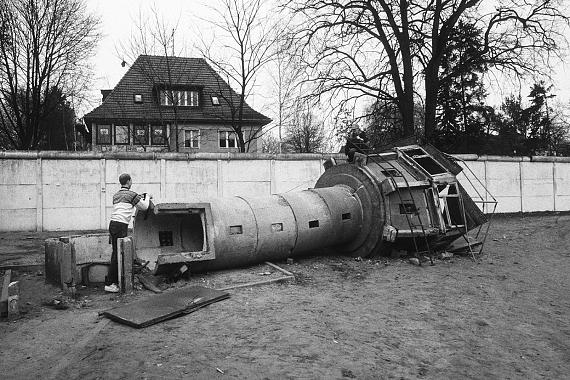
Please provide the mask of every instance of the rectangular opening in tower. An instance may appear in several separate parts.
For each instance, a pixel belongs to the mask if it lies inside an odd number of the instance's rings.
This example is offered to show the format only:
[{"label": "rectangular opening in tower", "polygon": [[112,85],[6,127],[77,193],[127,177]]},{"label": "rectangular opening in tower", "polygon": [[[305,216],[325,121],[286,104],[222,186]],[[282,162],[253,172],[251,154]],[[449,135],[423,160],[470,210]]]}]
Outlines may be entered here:
[{"label": "rectangular opening in tower", "polygon": [[205,246],[206,246],[204,237],[205,227],[203,224],[203,212],[198,214],[190,214],[181,218],[180,223],[180,242],[181,250],[191,252],[201,251],[205,250]]},{"label": "rectangular opening in tower", "polygon": [[[159,248],[161,253],[182,253],[207,251],[208,247],[204,211],[203,209],[194,209],[183,212],[162,213],[153,217],[149,224],[136,226],[141,233],[137,233],[138,240],[138,244],[137,248],[150,248],[154,247]],[[146,231],[140,231],[143,227]]]}]

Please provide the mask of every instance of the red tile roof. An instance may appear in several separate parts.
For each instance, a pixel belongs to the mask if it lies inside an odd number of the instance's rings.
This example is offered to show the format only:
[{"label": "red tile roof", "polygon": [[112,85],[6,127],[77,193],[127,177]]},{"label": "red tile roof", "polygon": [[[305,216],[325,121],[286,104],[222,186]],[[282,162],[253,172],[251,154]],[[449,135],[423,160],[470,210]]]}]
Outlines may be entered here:
[{"label": "red tile roof", "polygon": [[[143,122],[147,123],[158,122],[172,122],[175,118],[180,122],[195,122],[225,124],[230,124],[232,119],[232,108],[236,113],[239,97],[231,88],[212,68],[203,58],[172,57],[141,55],[137,59],[125,74],[113,90],[101,104],[83,117],[88,124],[92,122]],[[170,87],[176,89],[199,89],[201,93],[200,107],[183,107],[161,106],[157,100],[158,88]],[[244,107],[243,125],[254,125],[261,126],[269,123],[271,119],[253,109],[246,103]],[[143,103],[134,103],[134,94],[140,94],[143,98]],[[213,105],[211,96],[219,96],[220,106]]]}]

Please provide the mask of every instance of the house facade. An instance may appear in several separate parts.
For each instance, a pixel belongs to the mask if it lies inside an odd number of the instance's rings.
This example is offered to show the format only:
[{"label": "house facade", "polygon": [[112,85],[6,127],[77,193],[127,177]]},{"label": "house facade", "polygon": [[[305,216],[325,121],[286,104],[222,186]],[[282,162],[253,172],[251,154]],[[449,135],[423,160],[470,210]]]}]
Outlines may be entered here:
[{"label": "house facade", "polygon": [[[234,126],[238,125],[240,107],[239,97],[203,58],[172,57],[140,55],[113,90],[102,90],[103,103],[84,116],[84,120],[92,135],[92,150],[97,151],[162,151],[195,152],[217,152],[240,151]],[[262,127],[269,123],[270,119],[244,103],[243,107],[242,126],[247,151],[256,153]]]}]

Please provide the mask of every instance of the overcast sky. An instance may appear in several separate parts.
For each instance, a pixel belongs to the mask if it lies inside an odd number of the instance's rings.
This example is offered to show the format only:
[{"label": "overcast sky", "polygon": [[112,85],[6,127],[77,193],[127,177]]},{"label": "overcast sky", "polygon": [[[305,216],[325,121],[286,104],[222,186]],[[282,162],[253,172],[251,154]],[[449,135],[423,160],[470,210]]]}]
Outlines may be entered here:
[{"label": "overcast sky", "polygon": [[[197,52],[191,50],[195,30],[206,28],[205,23],[199,19],[211,17],[211,12],[206,5],[206,0],[93,0],[86,0],[89,8],[101,16],[104,37],[92,62],[95,69],[95,77],[93,95],[93,102],[88,108],[79,112],[80,116],[100,103],[100,89],[112,89],[124,74],[129,66],[121,67],[122,58],[117,55],[117,46],[122,42],[126,44],[138,18],[139,8],[147,10],[153,7],[168,21],[172,23],[179,22],[178,30],[185,38],[189,56],[198,56]],[[565,64],[558,67],[553,90],[559,100],[567,104],[570,103],[570,63],[567,59]],[[255,108],[271,117],[268,107],[267,97],[270,91],[260,88],[258,92],[262,93],[247,101]],[[506,83],[499,86],[493,86],[494,95],[488,100],[494,104],[513,91],[512,87]],[[523,97],[528,94],[529,88],[522,88]]]}]

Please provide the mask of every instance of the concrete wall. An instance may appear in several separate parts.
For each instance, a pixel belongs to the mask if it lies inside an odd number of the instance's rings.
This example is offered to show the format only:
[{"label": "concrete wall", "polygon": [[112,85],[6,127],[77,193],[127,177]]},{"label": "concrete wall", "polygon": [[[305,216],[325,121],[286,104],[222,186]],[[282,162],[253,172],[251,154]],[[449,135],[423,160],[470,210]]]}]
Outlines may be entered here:
[{"label": "concrete wall", "polygon": [[[152,193],[157,202],[186,202],[233,195],[261,196],[311,188],[323,171],[323,162],[329,155],[308,154],[298,155],[272,155],[201,153],[196,154],[156,153],[115,153],[9,152],[0,152],[0,231],[85,230],[106,229],[111,212],[113,193],[119,189],[118,176],[124,172],[129,172],[133,179],[133,191]],[[473,197],[479,198],[477,190],[483,199],[492,199],[476,181],[471,171],[478,177],[498,201],[497,212],[570,211],[570,159],[538,157],[528,158],[464,156],[457,156],[465,160],[462,165],[469,168],[459,177],[462,184]]]}]

